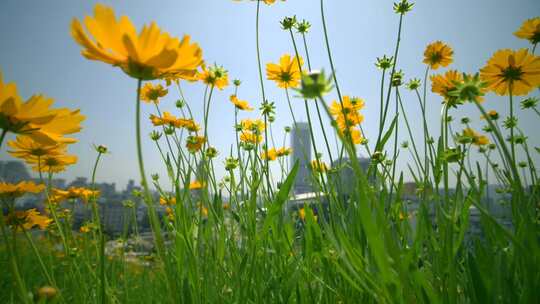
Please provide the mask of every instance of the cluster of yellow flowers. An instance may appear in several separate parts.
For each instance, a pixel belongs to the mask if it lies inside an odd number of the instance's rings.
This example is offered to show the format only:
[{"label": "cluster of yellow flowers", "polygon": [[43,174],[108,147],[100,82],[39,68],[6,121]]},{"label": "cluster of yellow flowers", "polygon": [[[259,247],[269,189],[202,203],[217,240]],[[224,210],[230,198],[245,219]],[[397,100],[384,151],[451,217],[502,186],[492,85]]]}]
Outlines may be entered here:
[{"label": "cluster of yellow flowers", "polygon": [[42,184],[36,184],[33,182],[23,181],[16,184],[8,183],[4,182],[0,182],[0,197],[4,200],[12,200],[28,193],[38,193],[42,192],[46,187]]},{"label": "cluster of yellow flowers", "polygon": [[63,201],[68,200],[81,199],[85,203],[92,199],[96,199],[100,192],[98,190],[94,190],[82,187],[71,187],[66,190],[64,190],[53,188],[51,192],[51,195],[48,202],[52,203],[57,204]]},{"label": "cluster of yellow flowers", "polygon": [[240,123],[240,129],[241,133],[240,136],[240,140],[244,143],[252,144],[256,144],[261,143],[263,138],[261,134],[266,128],[264,121],[260,119],[243,119]]},{"label": "cluster of yellow flowers", "polygon": [[278,158],[290,155],[293,149],[284,147],[277,148],[279,149],[273,148],[267,150],[269,151],[262,151],[261,153],[261,157],[263,160],[268,159],[269,161],[273,161],[277,159]]},{"label": "cluster of yellow flowers", "polygon": [[360,144],[363,138],[362,134],[358,126],[364,121],[364,116],[359,111],[364,108],[365,104],[363,100],[355,97],[351,98],[348,96],[343,96],[342,101],[333,101],[330,107],[330,112],[336,121],[339,130],[343,137],[348,138],[355,144]]},{"label": "cluster of yellow flowers", "polygon": [[168,112],[163,112],[163,115],[161,117],[153,114],[150,115],[150,120],[154,126],[168,126],[176,128],[183,128],[191,132],[197,132],[200,130],[200,126],[192,119],[178,118]]}]

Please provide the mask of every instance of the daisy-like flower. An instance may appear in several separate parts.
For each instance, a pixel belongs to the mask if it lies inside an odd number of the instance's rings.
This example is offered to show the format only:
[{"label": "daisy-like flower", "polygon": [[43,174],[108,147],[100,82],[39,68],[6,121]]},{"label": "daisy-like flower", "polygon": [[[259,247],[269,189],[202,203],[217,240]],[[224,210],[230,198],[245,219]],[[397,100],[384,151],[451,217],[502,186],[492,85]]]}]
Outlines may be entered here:
[{"label": "daisy-like flower", "polygon": [[180,40],[160,30],[155,23],[143,26],[139,33],[128,17],[124,16],[117,19],[112,8],[98,3],[94,9],[94,16],[86,16],[83,23],[76,19],[71,22],[71,34],[75,41],[83,48],[82,55],[88,59],[101,61],[121,68],[125,73],[134,78],[144,80],[150,80],[158,78],[193,79],[199,66],[203,63],[201,48],[195,43],[190,43],[190,37],[186,35]]},{"label": "daisy-like flower", "polygon": [[348,127],[350,128],[339,129],[339,132],[342,136],[346,138],[350,138],[353,144],[360,144],[363,142],[364,138],[362,135],[361,131],[356,127]]},{"label": "daisy-like flower", "polygon": [[480,71],[480,76],[483,81],[487,82],[487,89],[492,91],[499,95],[525,95],[540,86],[540,57],[530,53],[527,49],[521,49],[516,51],[509,49],[503,49],[496,52],[488,61],[486,65]]},{"label": "daisy-like flower", "polygon": [[455,70],[448,70],[444,75],[438,74],[433,75],[430,77],[432,84],[432,92],[436,93],[442,97],[443,97],[446,103],[453,104],[456,99],[455,97],[449,94],[451,91],[456,89],[456,83],[462,82],[463,78],[462,74]]},{"label": "daisy-like flower", "polygon": [[45,189],[45,186],[42,184],[36,184],[30,181],[23,181],[16,184],[0,182],[0,197],[5,198],[14,199],[26,194],[31,193],[39,193]]},{"label": "daisy-like flower", "polygon": [[155,85],[149,82],[142,87],[140,94],[141,94],[141,100],[147,103],[151,103],[152,102],[156,104],[160,103],[159,102],[159,98],[166,96],[168,92],[168,90],[166,89],[160,84]]},{"label": "daisy-like flower", "polygon": [[51,192],[50,202],[57,203],[67,200],[81,199],[85,203],[92,199],[94,199],[98,197],[100,193],[99,190],[94,190],[83,187],[71,187],[66,190],[64,190],[53,188]]},{"label": "daisy-like flower", "polygon": [[261,159],[265,160],[268,159],[269,161],[273,161],[277,159],[277,152],[275,148],[270,148],[272,149],[268,149],[268,151],[262,151],[261,154]]},{"label": "daisy-like flower", "polygon": [[202,71],[198,73],[198,79],[204,83],[210,86],[214,86],[220,90],[224,89],[229,83],[228,76],[228,72],[223,67],[215,65],[207,69],[205,65],[202,66]]},{"label": "daisy-like flower", "polygon": [[186,148],[192,153],[194,153],[200,150],[205,142],[206,142],[206,138],[202,136],[195,136],[191,135],[193,136],[188,136],[186,142]]},{"label": "daisy-like flower", "polygon": [[312,160],[311,163],[311,169],[317,172],[322,173],[323,173],[329,170],[328,166],[324,161],[320,160]]},{"label": "daisy-like flower", "polygon": [[66,108],[58,109],[52,109],[50,108],[53,103],[53,99],[45,97],[41,95],[34,95],[24,102],[17,92],[16,84],[12,83],[4,84],[1,73],[0,74],[0,129],[17,134],[24,134],[41,143],[49,145],[60,143],[73,143],[77,141],[72,138],[66,138],[64,135],[75,133],[81,130],[80,124],[85,118],[78,110],[72,111]]},{"label": "daisy-like flower", "polygon": [[176,198],[173,196],[169,196],[171,197],[160,197],[159,200],[160,205],[168,205],[166,206],[176,205]]},{"label": "daisy-like flower", "polygon": [[[299,218],[303,221],[305,221],[306,217],[306,211],[304,207],[298,210],[298,214]],[[317,215],[313,215],[315,220],[316,222],[318,218],[318,216]]]},{"label": "daisy-like flower", "polygon": [[235,107],[236,108],[240,110],[250,111],[254,110],[253,109],[249,104],[247,101],[238,99],[236,95],[231,95],[230,98],[231,103],[233,103]]},{"label": "daisy-like flower", "polygon": [[435,70],[441,67],[446,67],[453,62],[453,51],[451,47],[447,45],[440,41],[436,41],[426,46],[424,54],[424,58],[423,63],[429,65],[431,69]]},{"label": "daisy-like flower", "polygon": [[280,88],[284,88],[297,87],[300,83],[301,78],[301,74],[300,69],[298,65],[298,60],[300,61],[300,65],[304,64],[302,58],[292,57],[288,54],[284,54],[280,59],[279,64],[269,63],[266,66],[266,74],[268,79],[275,81]]},{"label": "daisy-like flower", "polygon": [[67,166],[75,164],[78,160],[77,156],[71,155],[62,154],[58,155],[48,155],[43,157],[37,158],[26,158],[27,162],[33,165],[32,169],[36,172],[40,172],[57,173],[61,172],[65,170]]},{"label": "daisy-like flower", "polygon": [[290,155],[292,153],[292,149],[291,148],[281,147],[276,150],[276,153],[277,157],[281,157]]},{"label": "daisy-like flower", "polygon": [[264,131],[265,129],[265,124],[263,120],[259,119],[242,119],[240,123],[242,130],[247,131],[251,131],[256,133],[260,133]]},{"label": "daisy-like flower", "polygon": [[490,142],[488,137],[484,135],[482,135],[470,128],[467,128],[463,130],[463,132],[462,136],[470,139],[473,144],[477,146],[483,146],[489,144]]},{"label": "daisy-like flower", "polygon": [[178,118],[168,112],[165,111],[161,117],[151,114],[150,119],[154,126],[168,126],[176,128],[184,128],[191,132],[196,132],[200,130],[200,126],[192,119]]},{"label": "daisy-like flower", "polygon": [[23,211],[15,211],[9,214],[6,218],[7,224],[13,227],[17,230],[29,230],[37,226],[44,231],[52,221],[51,219],[46,216],[40,214],[40,212],[35,209],[30,209]]},{"label": "daisy-like flower", "polygon": [[343,96],[342,102],[334,100],[330,107],[330,112],[334,117],[338,125],[339,129],[343,130],[348,127],[352,127],[357,125],[363,122],[364,116],[358,111],[364,108],[365,103],[362,99],[353,97],[352,99],[348,96]]},{"label": "daisy-like flower", "polygon": [[257,134],[253,132],[247,131],[242,131],[242,133],[240,135],[240,141],[244,143],[253,144],[257,144],[262,142],[263,137],[258,132]]},{"label": "daisy-like flower", "polygon": [[526,39],[530,41],[530,43],[534,45],[540,42],[540,17],[536,17],[527,20],[523,23],[519,30],[514,33],[515,36],[522,39]]},{"label": "daisy-like flower", "polygon": [[7,145],[14,150],[8,150],[8,153],[17,158],[23,159],[25,160],[29,158],[38,158],[50,155],[60,155],[66,152],[67,144],[61,144],[45,145],[41,143],[34,141],[31,137],[25,136],[17,136],[15,140],[8,141]]}]

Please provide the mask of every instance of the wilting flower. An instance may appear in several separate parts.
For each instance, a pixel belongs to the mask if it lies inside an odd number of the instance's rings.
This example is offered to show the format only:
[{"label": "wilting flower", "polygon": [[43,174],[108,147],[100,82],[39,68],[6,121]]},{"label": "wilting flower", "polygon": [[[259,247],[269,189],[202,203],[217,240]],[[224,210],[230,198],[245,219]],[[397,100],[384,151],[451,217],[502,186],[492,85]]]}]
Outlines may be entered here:
[{"label": "wilting flower", "polygon": [[206,142],[206,138],[202,136],[197,136],[191,135],[193,136],[188,136],[186,142],[186,148],[192,153],[194,153],[200,150],[205,142]]},{"label": "wilting flower", "polygon": [[252,111],[253,109],[249,104],[247,101],[238,99],[236,95],[231,95],[230,98],[230,100],[234,105],[237,109],[242,110],[248,111]]},{"label": "wilting flower", "polygon": [[229,84],[228,79],[228,72],[223,67],[215,65],[207,69],[205,65],[203,65],[202,70],[198,75],[198,79],[204,83],[210,86],[214,86],[221,90]]},{"label": "wilting flower", "polygon": [[154,84],[148,82],[142,87],[141,92],[141,100],[148,103],[152,102],[156,104],[160,103],[159,102],[159,98],[166,96],[168,92],[168,90],[164,88],[161,84],[154,85]]},{"label": "wilting flower", "polygon": [[0,182],[0,197],[7,199],[14,199],[23,195],[30,193],[38,193],[44,190],[45,186],[42,184],[36,184],[30,181],[22,181],[16,184]]},{"label": "wilting flower", "polygon": [[135,27],[127,16],[122,16],[117,21],[113,9],[101,4],[97,4],[94,9],[94,17],[88,16],[84,18],[84,28],[79,20],[73,19],[71,26],[71,35],[77,43],[83,47],[82,55],[88,59],[101,61],[119,67],[127,74],[135,79],[149,80],[165,77],[169,78],[193,80],[198,68],[203,62],[202,51],[198,45],[190,42],[190,37],[186,35],[181,40],[171,37],[167,32],[162,32],[155,23],[143,26],[142,30],[137,34]]},{"label": "wilting flower", "polygon": [[300,84],[301,75],[300,68],[298,62],[300,63],[300,67],[303,63],[303,59],[295,56],[291,58],[291,55],[285,54],[281,56],[279,64],[269,63],[266,66],[266,74],[268,79],[276,82],[279,88],[283,88],[296,87]]},{"label": "wilting flower", "polygon": [[80,124],[85,118],[78,110],[72,111],[66,108],[58,109],[52,109],[50,108],[53,103],[53,99],[40,95],[34,95],[24,102],[17,92],[15,83],[4,84],[1,73],[0,74],[0,128],[9,132],[26,135],[39,142],[44,144],[51,145],[59,143],[73,143],[77,141],[72,138],[66,138],[64,135],[75,133],[81,130]]},{"label": "wilting flower", "polygon": [[462,136],[466,138],[469,138],[470,140],[474,145],[481,146],[489,144],[490,142],[488,137],[484,135],[482,135],[470,128],[467,128],[463,130]]},{"label": "wilting flower", "polygon": [[35,208],[23,211],[15,211],[7,215],[6,219],[6,223],[11,226],[18,230],[29,230],[36,226],[43,230],[53,221],[46,216],[40,214]]},{"label": "wilting flower", "polygon": [[327,164],[321,160],[312,160],[311,163],[311,169],[317,172],[323,173],[327,171],[329,169]]},{"label": "wilting flower", "polygon": [[540,85],[540,57],[530,54],[527,49],[521,49],[516,51],[509,49],[504,49],[496,52],[489,60],[486,65],[480,71],[480,76],[482,80],[488,83],[487,89],[492,91],[499,95],[526,95]]},{"label": "wilting flower", "polygon": [[519,38],[528,40],[534,45],[540,42],[540,17],[536,17],[527,20],[523,23],[519,30],[513,34]]},{"label": "wilting flower", "polygon": [[453,62],[453,51],[451,47],[447,45],[440,41],[435,41],[427,46],[424,53],[424,58],[423,63],[427,64],[431,69],[435,70],[441,67],[446,67]]}]

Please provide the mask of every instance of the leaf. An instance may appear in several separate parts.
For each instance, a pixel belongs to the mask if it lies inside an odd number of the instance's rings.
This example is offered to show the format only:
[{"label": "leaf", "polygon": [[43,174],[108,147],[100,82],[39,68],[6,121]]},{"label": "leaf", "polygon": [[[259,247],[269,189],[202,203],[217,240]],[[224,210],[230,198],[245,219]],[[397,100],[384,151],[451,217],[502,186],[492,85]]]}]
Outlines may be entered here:
[{"label": "leaf", "polygon": [[384,146],[391,136],[394,128],[395,128],[397,121],[397,117],[398,119],[397,115],[393,120],[388,130],[383,137],[377,146],[376,145],[375,151],[383,151],[381,150],[385,147]]}]

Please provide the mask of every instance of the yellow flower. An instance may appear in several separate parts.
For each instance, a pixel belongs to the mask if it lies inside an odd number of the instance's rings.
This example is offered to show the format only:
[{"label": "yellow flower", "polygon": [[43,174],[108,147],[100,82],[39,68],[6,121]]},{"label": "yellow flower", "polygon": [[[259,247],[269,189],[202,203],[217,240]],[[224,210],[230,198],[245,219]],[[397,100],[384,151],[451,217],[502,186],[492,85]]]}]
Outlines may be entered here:
[{"label": "yellow flower", "polygon": [[265,129],[265,124],[263,120],[259,119],[242,119],[240,123],[242,130],[247,131],[255,132],[256,133],[260,133],[264,131]]},{"label": "yellow flower", "polygon": [[291,148],[281,147],[276,150],[276,153],[277,157],[287,156],[291,154],[289,153],[292,153],[292,149]]},{"label": "yellow flower", "polygon": [[463,136],[471,139],[473,144],[477,146],[481,146],[486,145],[490,143],[489,138],[485,136],[478,133],[471,128],[467,128],[463,130]]},{"label": "yellow flower", "polygon": [[40,212],[35,209],[30,209],[23,211],[15,211],[9,214],[6,218],[7,224],[13,227],[17,230],[29,230],[36,226],[43,230],[53,221],[46,216],[40,214]]},{"label": "yellow flower", "polygon": [[68,109],[50,109],[54,99],[44,97],[41,95],[34,95],[24,102],[17,93],[16,85],[14,83],[4,84],[1,73],[0,74],[0,129],[6,130],[13,133],[24,134],[41,143],[49,145],[60,143],[75,143],[75,139],[63,137],[64,135],[74,133],[80,131],[80,122],[86,118],[78,112],[79,110],[72,111]]},{"label": "yellow flower", "polygon": [[[305,221],[306,216],[306,212],[305,208],[300,208],[298,212],[298,214],[299,218],[303,221]],[[318,216],[317,215],[313,215],[316,222],[318,220]]]},{"label": "yellow flower", "polygon": [[280,59],[280,64],[268,63],[266,66],[266,74],[268,79],[276,82],[279,88],[283,88],[296,87],[300,84],[301,74],[298,64],[298,60],[300,61],[300,65],[304,64],[302,58],[297,58],[296,56],[292,58],[290,54],[284,54]]},{"label": "yellow flower", "polygon": [[462,74],[455,70],[449,70],[443,75],[437,74],[430,77],[432,84],[432,92],[436,93],[443,97],[447,101],[454,98],[447,93],[456,88],[455,82],[462,82],[463,78]]},{"label": "yellow flower", "polygon": [[200,150],[205,142],[206,142],[206,138],[202,136],[190,136],[187,138],[186,147],[191,153],[194,153]]},{"label": "yellow flower", "polygon": [[540,85],[540,57],[530,54],[527,49],[521,49],[516,51],[509,49],[504,49],[496,52],[489,60],[486,65],[480,71],[480,76],[482,80],[488,83],[487,89],[492,91],[499,95],[509,95],[511,90],[512,95],[526,95]]},{"label": "yellow flower", "polygon": [[229,85],[228,78],[228,72],[221,67],[215,65],[207,69],[205,65],[202,65],[202,71],[198,75],[198,79],[204,83],[210,86],[214,86],[221,90]]},{"label": "yellow flower", "polygon": [[175,205],[176,203],[176,197],[170,196],[172,197],[160,197],[159,201],[160,205]]},{"label": "yellow flower", "polygon": [[196,190],[201,189],[204,185],[204,183],[199,182],[201,181],[195,180],[190,183],[189,188],[191,190]]},{"label": "yellow flower", "polygon": [[524,22],[518,31],[513,34],[519,38],[529,40],[532,44],[536,44],[540,42],[540,17],[536,17],[527,20]]},{"label": "yellow flower", "polygon": [[339,129],[343,130],[357,125],[363,122],[364,116],[358,112],[363,109],[365,104],[363,100],[359,98],[351,98],[348,96],[343,96],[342,103],[338,101],[333,101],[330,107],[330,111],[336,120],[338,124]]},{"label": "yellow flower", "polygon": [[56,204],[66,200],[81,199],[85,204],[91,199],[95,199],[100,194],[99,190],[94,190],[82,187],[71,187],[66,190],[64,190],[53,188],[51,194],[49,201]]},{"label": "yellow flower", "polygon": [[347,129],[348,128],[339,129],[339,133],[344,137],[346,138],[350,137],[351,140],[353,144],[361,144],[363,140],[363,137],[361,132],[358,128],[354,127],[350,127]]},{"label": "yellow flower", "polygon": [[51,156],[64,154],[66,150],[67,146],[66,144],[61,144],[45,145],[41,143],[34,141],[31,137],[25,136],[17,136],[15,140],[8,141],[7,145],[15,150],[9,150],[8,153],[17,158],[26,159],[31,158],[35,158],[47,156]]},{"label": "yellow flower", "polygon": [[453,62],[453,51],[451,47],[447,45],[440,41],[436,41],[428,45],[425,50],[423,63],[429,65],[431,69],[435,70],[441,67],[446,67]]},{"label": "yellow flower", "polygon": [[230,98],[230,100],[234,105],[237,109],[242,110],[248,111],[252,111],[253,109],[249,104],[247,101],[238,99],[236,95],[231,95]]},{"label": "yellow flower", "polygon": [[269,161],[273,161],[277,159],[277,152],[275,148],[270,148],[272,149],[268,149],[268,151],[262,151],[261,154],[261,159],[265,160],[268,159]]},{"label": "yellow flower", "polygon": [[79,231],[82,233],[87,233],[91,231],[91,227],[88,225],[84,225],[80,227]]},{"label": "yellow flower", "polygon": [[263,138],[262,135],[253,133],[254,132],[246,131],[242,131],[242,132],[240,135],[240,141],[247,143],[256,144],[261,143]]},{"label": "yellow flower", "polygon": [[200,129],[200,127],[193,119],[179,118],[174,122],[174,126],[178,128],[184,128],[191,132],[198,132]]},{"label": "yellow flower", "polygon": [[48,155],[43,157],[37,158],[26,158],[27,162],[34,165],[32,168],[35,172],[40,172],[56,173],[64,171],[67,166],[75,164],[77,161],[77,157],[73,155],[68,155],[63,154],[59,155]]},{"label": "yellow flower", "polygon": [[168,90],[164,88],[161,84],[154,85],[151,83],[146,83],[142,88],[140,93],[141,97],[141,100],[148,103],[152,102],[156,104],[160,103],[159,102],[159,98],[166,96],[168,92]]},{"label": "yellow flower", "polygon": [[38,193],[44,190],[45,186],[42,184],[36,184],[30,181],[23,181],[16,184],[0,182],[0,197],[5,198],[11,198],[11,199],[19,197],[28,193]]},{"label": "yellow flower", "polygon": [[323,173],[327,171],[328,171],[328,165],[324,162],[321,160],[312,160],[311,163],[311,167],[314,171]]},{"label": "yellow flower", "polygon": [[71,26],[71,34],[77,43],[83,48],[82,55],[88,59],[101,61],[120,68],[127,74],[135,79],[149,80],[160,78],[191,79],[196,73],[198,67],[203,63],[202,51],[198,45],[190,42],[190,37],[186,35],[181,40],[171,37],[168,33],[161,31],[155,23],[143,26],[142,30],[137,34],[135,27],[127,16],[122,16],[117,21],[113,9],[101,4],[97,4],[94,9],[94,17],[86,16],[84,20],[84,28],[79,20],[73,19]]}]

